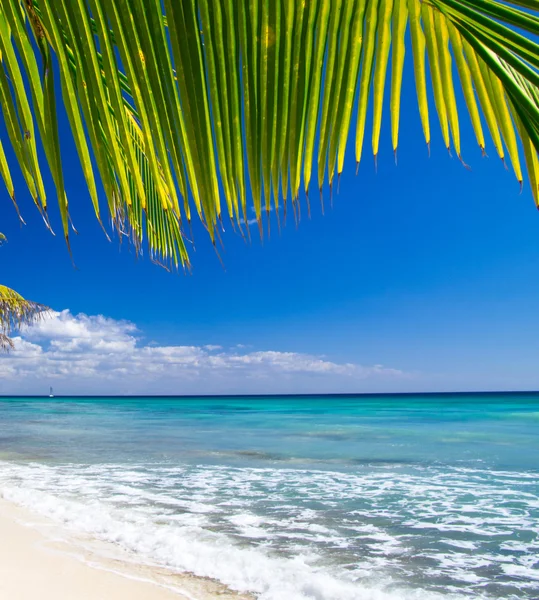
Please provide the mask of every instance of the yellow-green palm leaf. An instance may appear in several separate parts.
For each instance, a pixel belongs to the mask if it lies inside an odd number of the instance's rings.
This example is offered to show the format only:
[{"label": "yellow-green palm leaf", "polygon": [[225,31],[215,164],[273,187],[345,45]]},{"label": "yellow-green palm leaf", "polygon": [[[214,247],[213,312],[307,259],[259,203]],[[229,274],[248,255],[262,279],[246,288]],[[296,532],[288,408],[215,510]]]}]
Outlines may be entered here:
[{"label": "yellow-green palm leaf", "polygon": [[[10,337],[11,334],[22,327],[30,325],[36,322],[50,310],[48,308],[38,303],[26,300],[19,294],[6,286],[0,285],[0,351],[8,351],[14,347],[13,341]],[[4,234],[0,233],[0,246],[6,242]]]},{"label": "yellow-green palm leaf", "polygon": [[14,346],[10,336],[13,332],[24,326],[31,325],[41,318],[48,310],[45,306],[25,299],[19,294],[6,286],[0,285],[0,350],[9,350]]},{"label": "yellow-green palm leaf", "polygon": [[[469,118],[482,152],[491,147],[510,164],[521,184],[527,171],[535,200],[539,205],[539,2],[527,0],[209,0],[0,0],[0,100],[8,138],[0,141],[0,173],[12,198],[16,200],[8,157],[19,164],[28,189],[46,219],[50,195],[56,195],[67,240],[70,208],[62,171],[62,145],[57,126],[59,98],[53,82],[58,80],[95,214],[102,218],[94,178],[101,177],[112,226],[128,232],[137,247],[146,242],[155,260],[174,265],[189,265],[183,226],[195,211],[214,240],[224,210],[241,228],[252,201],[257,217],[289,197],[295,204],[302,188],[308,191],[314,168],[320,188],[343,170],[350,133],[355,131],[355,160],[358,164],[369,145],[375,156],[383,154],[380,135],[384,118],[390,122],[393,151],[398,147],[403,66],[412,60],[423,134],[428,145],[437,119],[445,145],[461,157],[461,121]],[[56,190],[46,190],[36,147],[40,139]],[[465,102],[457,101],[461,89]]]}]

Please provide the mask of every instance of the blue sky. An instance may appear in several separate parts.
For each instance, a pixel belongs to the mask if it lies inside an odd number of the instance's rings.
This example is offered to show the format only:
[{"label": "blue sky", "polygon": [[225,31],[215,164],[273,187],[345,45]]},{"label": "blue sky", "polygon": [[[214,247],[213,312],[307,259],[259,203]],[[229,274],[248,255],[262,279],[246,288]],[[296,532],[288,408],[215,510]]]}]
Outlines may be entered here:
[{"label": "blue sky", "polygon": [[[203,370],[183,380],[179,373],[147,376],[135,384],[127,369],[100,379],[99,369],[82,378],[69,373],[70,355],[63,356],[61,373],[45,362],[37,369],[24,353],[1,359],[0,393],[39,392],[51,382],[63,392],[234,392],[393,391],[539,388],[539,318],[534,308],[539,305],[539,218],[527,181],[522,194],[512,172],[504,169],[491,144],[487,148],[490,158],[482,158],[464,112],[461,120],[464,158],[473,170],[467,171],[455,157],[450,159],[443,145],[435,115],[431,115],[433,138],[430,159],[423,139],[408,65],[404,95],[398,167],[394,164],[387,118],[384,123],[377,173],[367,150],[356,178],[352,147],[331,210],[327,197],[324,217],[315,196],[310,220],[304,215],[297,230],[291,218],[279,236],[274,220],[271,238],[260,242],[253,227],[253,241],[249,246],[228,227],[224,235],[223,268],[202,228],[195,224],[196,253],[192,253],[193,274],[170,274],[143,258],[136,259],[129,246],[107,241],[94,217],[70,138],[64,136],[64,160],[72,217],[80,235],[72,237],[74,269],[61,236],[52,237],[33,206],[18,172],[14,181],[26,226],[20,227],[5,190],[0,191],[4,204],[1,229],[10,241],[1,250],[1,282],[58,311],[70,310],[54,320],[64,327],[83,312],[91,319],[103,314],[112,329],[118,320],[135,324],[119,335],[133,336],[135,348],[221,346],[219,350],[206,351],[243,364],[241,372],[230,370],[214,379],[209,354]],[[304,357],[337,367],[303,369],[271,363],[270,356]],[[28,332],[22,336],[47,355],[58,331]],[[57,209],[51,209],[54,228],[61,233]],[[365,370],[349,374],[342,364]]]}]

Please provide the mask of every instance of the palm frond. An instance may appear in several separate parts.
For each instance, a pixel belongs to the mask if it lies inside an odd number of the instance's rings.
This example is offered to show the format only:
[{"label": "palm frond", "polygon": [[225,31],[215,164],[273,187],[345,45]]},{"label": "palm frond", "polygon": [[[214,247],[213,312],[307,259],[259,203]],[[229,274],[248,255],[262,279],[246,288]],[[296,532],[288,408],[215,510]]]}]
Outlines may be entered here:
[{"label": "palm frond", "polygon": [[24,299],[21,295],[6,286],[0,285],[0,350],[8,350],[13,347],[13,343],[9,336],[15,331],[22,327],[34,324],[46,314],[50,309],[38,303]]},{"label": "palm frond", "polygon": [[0,333],[0,352],[8,352],[14,348],[14,344],[12,340],[7,336],[4,334]]},{"label": "palm frond", "polygon": [[431,143],[433,113],[437,115],[443,143],[459,157],[465,154],[461,138],[462,119],[469,118],[480,150],[485,154],[491,144],[501,158],[510,162],[521,185],[527,170],[535,202],[539,203],[539,4],[531,0],[222,0],[0,0],[0,103],[12,152],[0,141],[0,172],[12,199],[16,199],[10,168],[17,162],[31,195],[47,222],[49,201],[37,149],[39,138],[55,185],[64,234],[68,240],[69,205],[63,177],[55,78],[60,80],[62,97],[89,192],[98,219],[102,215],[94,178],[101,177],[112,226],[129,235],[138,248],[145,240],[154,260],[175,266],[190,265],[182,224],[190,221],[193,207],[214,241],[224,210],[241,227],[252,203],[258,218],[290,197],[296,207],[301,188],[308,194],[314,168],[320,190],[343,172],[351,129],[355,131],[355,163],[362,161],[369,130],[374,158],[383,154],[384,106],[389,105],[392,151],[398,151],[405,60],[412,61],[421,125],[427,145]]}]

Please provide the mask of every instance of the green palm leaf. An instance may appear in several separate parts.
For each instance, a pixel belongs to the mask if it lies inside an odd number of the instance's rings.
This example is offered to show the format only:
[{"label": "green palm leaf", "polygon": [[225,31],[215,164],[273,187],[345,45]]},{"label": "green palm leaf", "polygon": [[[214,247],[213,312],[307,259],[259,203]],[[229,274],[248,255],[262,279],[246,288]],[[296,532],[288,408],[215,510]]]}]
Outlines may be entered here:
[{"label": "green palm leaf", "polygon": [[[24,299],[21,295],[6,286],[0,285],[0,351],[7,352],[15,347],[10,335],[15,331],[24,326],[30,325],[36,322],[46,314],[50,309],[38,303]],[[0,232],[0,246],[6,242],[6,237]]]},{"label": "green palm leaf", "polygon": [[247,220],[249,199],[260,222],[263,210],[277,209],[290,192],[295,206],[301,189],[308,193],[313,168],[320,190],[343,170],[355,105],[355,163],[362,159],[372,111],[372,154],[382,156],[385,97],[389,97],[392,148],[397,152],[405,60],[412,61],[423,134],[430,145],[432,113],[436,110],[444,144],[461,157],[461,121],[469,118],[482,153],[492,145],[501,158],[509,160],[520,183],[527,171],[534,199],[539,206],[539,3],[534,0],[313,0],[117,0],[0,0],[0,101],[8,138],[0,140],[0,173],[14,202],[16,198],[11,172],[17,162],[30,193],[46,219],[48,202],[43,169],[36,148],[40,141],[56,188],[64,235],[68,239],[69,207],[63,178],[54,69],[58,71],[62,97],[96,216],[102,215],[94,178],[101,177],[112,226],[127,234],[138,249],[146,243],[154,260],[168,266],[190,265],[183,227],[195,210],[214,242],[223,208],[240,227]]},{"label": "green palm leaf", "polygon": [[48,310],[45,306],[25,299],[19,294],[6,286],[0,285],[0,350],[8,350],[13,348],[13,343],[10,337],[11,334],[22,327],[30,325],[38,321]]}]

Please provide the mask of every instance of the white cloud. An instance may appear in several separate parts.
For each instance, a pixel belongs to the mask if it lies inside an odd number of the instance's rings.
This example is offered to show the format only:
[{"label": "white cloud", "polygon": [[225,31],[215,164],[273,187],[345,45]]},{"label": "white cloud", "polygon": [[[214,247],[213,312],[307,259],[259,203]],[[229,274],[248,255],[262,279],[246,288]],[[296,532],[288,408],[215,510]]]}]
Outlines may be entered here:
[{"label": "white cloud", "polygon": [[[246,219],[240,218],[239,222],[243,225],[246,224],[250,226],[258,225],[259,222],[256,216]],[[267,211],[265,205],[263,205],[261,215],[262,220],[265,218],[269,218],[268,212],[272,213],[275,209],[274,206],[270,206],[269,211]],[[252,215],[256,215],[256,209],[253,207],[250,208]]]},{"label": "white cloud", "polygon": [[155,342],[144,343],[135,324],[102,316],[74,315],[68,310],[54,313],[22,331],[19,337],[14,338],[15,348],[11,353],[0,358],[0,393],[43,393],[52,384],[58,393],[152,393],[252,393],[357,391],[407,379],[408,375],[397,369],[387,368],[381,365],[364,366],[349,362],[343,363],[308,354],[270,350],[249,351],[240,344],[229,349],[213,344],[200,346],[178,345],[161,346]]}]

